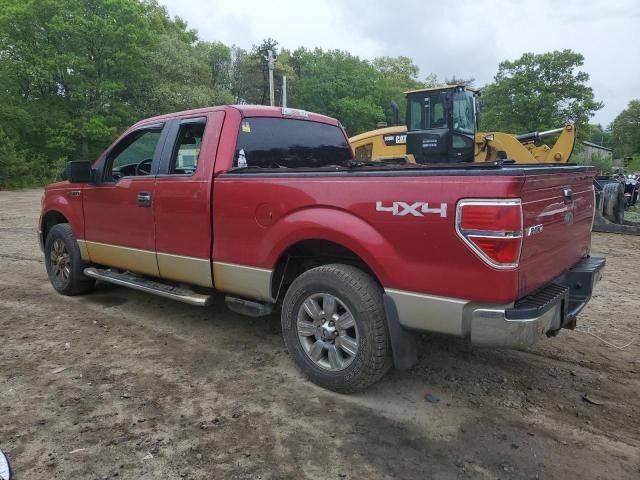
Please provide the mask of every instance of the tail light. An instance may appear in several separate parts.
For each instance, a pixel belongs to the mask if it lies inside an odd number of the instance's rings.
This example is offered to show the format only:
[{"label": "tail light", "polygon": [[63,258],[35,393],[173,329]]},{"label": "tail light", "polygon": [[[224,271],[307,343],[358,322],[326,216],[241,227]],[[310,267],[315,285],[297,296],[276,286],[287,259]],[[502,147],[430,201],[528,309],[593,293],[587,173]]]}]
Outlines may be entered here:
[{"label": "tail light", "polygon": [[503,269],[514,268],[518,266],[522,246],[523,228],[522,208],[520,199],[511,199],[509,200],[463,200],[458,203],[456,215],[456,230],[461,239],[486,263],[494,268]]}]

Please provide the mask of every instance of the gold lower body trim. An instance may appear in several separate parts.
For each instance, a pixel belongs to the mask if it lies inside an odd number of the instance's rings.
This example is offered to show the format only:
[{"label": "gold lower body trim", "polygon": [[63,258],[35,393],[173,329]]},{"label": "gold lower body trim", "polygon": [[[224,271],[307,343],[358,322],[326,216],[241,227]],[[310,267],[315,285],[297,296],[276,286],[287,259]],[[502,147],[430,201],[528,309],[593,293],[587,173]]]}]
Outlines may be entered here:
[{"label": "gold lower body trim", "polygon": [[428,331],[449,334],[459,336],[466,336],[464,323],[465,311],[465,306],[470,303],[466,300],[428,295],[420,293],[390,289],[385,289],[385,293],[393,299],[397,309],[400,322],[404,327],[424,331]]},{"label": "gold lower body trim", "polygon": [[156,259],[156,253],[151,251],[84,240],[90,262],[152,276],[159,277],[158,263]]},{"label": "gold lower body trim", "polygon": [[157,252],[157,260],[160,276],[163,278],[179,281],[210,288],[213,287],[212,276],[211,263],[209,259],[204,259],[177,255]]},{"label": "gold lower body trim", "polygon": [[209,259],[205,259],[151,251],[84,240],[77,240],[80,250],[81,256],[84,261],[156,277],[212,288],[213,286],[212,278],[211,263]]},{"label": "gold lower body trim", "polygon": [[248,298],[272,302],[271,287],[272,270],[229,263],[213,261],[213,272],[215,288],[222,291]]}]

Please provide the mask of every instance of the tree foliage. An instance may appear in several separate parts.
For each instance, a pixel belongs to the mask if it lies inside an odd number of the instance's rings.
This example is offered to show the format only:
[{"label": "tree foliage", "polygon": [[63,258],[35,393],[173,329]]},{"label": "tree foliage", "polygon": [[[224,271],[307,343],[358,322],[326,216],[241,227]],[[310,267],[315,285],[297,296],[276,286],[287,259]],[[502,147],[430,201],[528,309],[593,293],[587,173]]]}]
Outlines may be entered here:
[{"label": "tree foliage", "polygon": [[[154,0],[0,0],[0,186],[22,186],[50,181],[67,159],[94,159],[124,128],[141,118],[196,107],[234,103],[268,104],[269,98],[267,51],[272,49],[275,59],[275,104],[281,104],[283,76],[288,80],[288,105],[332,116],[341,121],[350,136],[375,128],[379,121],[391,122],[390,100],[397,101],[404,119],[404,91],[441,84],[433,72],[421,77],[418,66],[406,56],[361,59],[345,51],[299,48],[290,51],[269,38],[247,50],[217,42],[205,42],[179,18],[173,18]],[[484,91],[484,128],[517,132],[550,129],[570,120],[583,127],[601,104],[594,100],[587,74],[578,70],[584,60],[580,54],[568,50],[539,55],[525,54],[520,59],[501,63],[494,82]],[[614,122],[611,138],[630,151],[640,151],[637,134],[639,102],[635,100]],[[588,131],[592,140],[608,132],[593,125]],[[474,79],[452,77],[442,82],[472,84]]]},{"label": "tree foliage", "polygon": [[599,124],[589,124],[588,141],[608,148],[612,148],[613,144],[612,134],[610,128],[604,128]]},{"label": "tree foliage", "polygon": [[614,153],[617,156],[627,156],[640,153],[640,100],[631,100],[626,109],[619,114],[612,123],[611,128],[611,135],[615,146]]},{"label": "tree foliage", "polygon": [[583,65],[584,58],[581,54],[568,50],[540,54],[526,53],[516,60],[501,62],[493,83],[483,89],[482,130],[518,133],[546,130],[561,126],[567,122],[574,122],[582,136],[588,135],[588,120],[604,105],[594,99],[592,88],[587,85],[590,75],[578,69]]},{"label": "tree foliage", "polygon": [[389,103],[392,98],[402,105],[402,91],[420,86],[418,67],[407,57],[383,57],[370,62],[341,51],[280,49],[277,41],[270,38],[248,50],[215,42],[205,42],[179,18],[170,18],[165,8],[151,0],[0,0],[0,129],[3,145],[0,155],[0,186],[36,184],[51,180],[60,164],[69,159],[93,159],[126,127],[139,119],[168,112],[211,105],[238,103],[267,104],[269,100],[267,51],[272,50],[276,60],[274,74],[276,103],[282,102],[282,77],[287,76],[289,88],[289,105],[334,116],[341,120],[351,135],[373,128],[378,120],[390,120]]},{"label": "tree foliage", "polygon": [[342,51],[337,50],[327,51],[321,49],[309,50],[300,47],[291,54],[291,62],[297,81],[291,85],[289,96],[291,105],[302,106],[307,110],[319,112],[341,119],[350,134],[371,129],[376,122],[384,118],[384,111],[376,101],[376,95],[378,88],[376,70],[369,63]]},{"label": "tree foliage", "polygon": [[[19,168],[1,170],[0,185],[20,185],[47,181],[62,159],[94,158],[128,124],[143,117],[192,107],[231,102],[232,97],[228,87],[230,50],[224,46],[198,41],[197,35],[179,18],[171,20],[165,9],[153,1],[121,0],[25,0],[20,2],[0,0],[0,106],[0,127],[13,145],[1,153],[0,163],[6,166],[20,164]],[[33,168],[36,157],[38,168]]]},{"label": "tree foliage", "polygon": [[289,60],[289,52],[285,50],[278,52],[278,42],[270,38],[265,40],[259,45],[254,45],[249,52],[239,48],[234,48],[234,55],[235,59],[232,65],[232,78],[231,87],[236,103],[255,104],[269,104],[268,55],[270,49],[274,57],[274,96],[277,104],[282,99],[282,87],[283,77],[287,76],[289,82],[294,81],[294,73]]}]

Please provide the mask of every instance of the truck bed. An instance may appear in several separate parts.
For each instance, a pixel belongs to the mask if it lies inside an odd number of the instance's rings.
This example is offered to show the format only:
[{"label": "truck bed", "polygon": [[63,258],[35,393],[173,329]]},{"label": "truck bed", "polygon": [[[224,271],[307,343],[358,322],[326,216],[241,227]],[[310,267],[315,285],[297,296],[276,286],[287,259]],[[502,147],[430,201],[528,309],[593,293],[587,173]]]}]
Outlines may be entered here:
[{"label": "truck bed", "polygon": [[[217,177],[213,203],[219,205],[214,230],[229,232],[214,242],[214,257],[232,263],[240,262],[264,268],[273,268],[285,247],[307,238],[325,239],[346,247],[365,261],[385,287],[494,304],[506,304],[530,293],[574,264],[589,252],[593,197],[588,185],[594,173],[593,168],[573,165],[448,164],[410,167],[386,166],[346,169],[236,169]],[[524,239],[520,267],[504,270],[493,268],[480,260],[456,234],[456,206],[460,200],[474,198],[517,199],[522,197],[524,230],[542,224],[544,232]],[[376,211],[377,202],[385,209],[397,202],[424,202],[432,208],[446,205],[446,214],[400,215]],[[562,199],[564,188],[575,189],[573,205],[566,206]],[[268,222],[257,222],[254,218],[262,209],[268,216]],[[573,221],[565,224],[565,213],[572,211]]]}]

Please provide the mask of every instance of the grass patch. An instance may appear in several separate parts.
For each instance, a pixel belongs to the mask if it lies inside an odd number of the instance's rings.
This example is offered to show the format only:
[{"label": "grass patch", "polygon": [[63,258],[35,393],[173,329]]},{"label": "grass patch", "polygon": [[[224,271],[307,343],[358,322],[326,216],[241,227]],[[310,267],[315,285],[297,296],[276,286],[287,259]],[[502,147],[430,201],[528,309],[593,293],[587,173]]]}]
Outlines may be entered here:
[{"label": "grass patch", "polygon": [[625,171],[628,173],[633,173],[640,172],[640,154],[635,154],[632,159],[625,167]]}]

